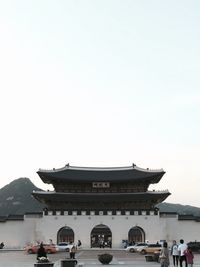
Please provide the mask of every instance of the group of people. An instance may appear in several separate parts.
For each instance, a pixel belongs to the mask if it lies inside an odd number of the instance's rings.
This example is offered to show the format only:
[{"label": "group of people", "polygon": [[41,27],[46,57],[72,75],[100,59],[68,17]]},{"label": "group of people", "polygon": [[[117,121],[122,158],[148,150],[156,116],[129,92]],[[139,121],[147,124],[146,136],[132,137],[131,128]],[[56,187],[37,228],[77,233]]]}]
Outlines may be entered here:
[{"label": "group of people", "polygon": [[[182,240],[181,238],[179,246],[174,239],[173,244],[171,248],[171,254],[173,258],[173,265],[177,267],[180,263],[180,267],[183,267],[183,262],[185,262],[185,267],[193,267],[193,260],[194,256],[192,252],[192,250],[186,243],[185,244],[183,238]],[[161,267],[168,267],[170,264],[169,255],[169,251],[167,242],[164,242],[159,256],[160,260]],[[75,259],[75,255],[77,248],[77,246],[79,247],[81,246],[81,242],[79,239],[76,247],[74,244],[70,249],[69,253],[70,255],[70,259]],[[43,243],[41,243],[37,253],[37,259],[41,258],[42,257],[47,257],[46,252],[43,246]]]},{"label": "group of people", "polygon": [[[77,250],[77,247],[80,247],[82,244],[80,240],[79,239],[76,247],[74,244],[73,244],[70,249],[69,251],[70,259],[75,259],[75,254]],[[40,242],[40,246],[37,252],[37,260],[38,260],[42,257],[48,258],[47,257],[47,255],[45,249],[42,242],[41,244]]]},{"label": "group of people", "polygon": [[[181,239],[180,242],[179,246],[174,239],[173,244],[171,250],[171,254],[173,258],[173,265],[177,267],[180,262],[180,267],[183,267],[183,262],[185,262],[185,267],[193,267],[193,260],[194,256],[190,247],[185,244],[183,239]],[[169,260],[169,253],[167,241],[163,243],[163,247],[161,250],[160,255],[160,259],[161,267],[167,267],[170,265]]]}]

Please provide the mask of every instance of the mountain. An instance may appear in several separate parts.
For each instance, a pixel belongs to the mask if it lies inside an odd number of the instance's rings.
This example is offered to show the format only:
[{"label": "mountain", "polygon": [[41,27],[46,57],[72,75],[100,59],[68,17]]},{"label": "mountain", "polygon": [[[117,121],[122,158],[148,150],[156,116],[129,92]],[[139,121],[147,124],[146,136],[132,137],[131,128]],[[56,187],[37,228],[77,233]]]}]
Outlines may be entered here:
[{"label": "mountain", "polygon": [[[31,182],[29,178],[20,178],[11,182],[11,183],[0,189],[0,216],[16,215],[22,215],[28,212],[42,212],[44,205],[38,202],[31,194],[34,190],[39,191],[43,191],[38,188]],[[200,208],[187,205],[176,204],[168,203],[164,202],[157,205],[161,213],[162,212],[175,212],[179,214],[189,215],[200,216]]]},{"label": "mountain", "polygon": [[33,197],[31,194],[33,190],[37,190],[42,191],[42,190],[38,188],[31,182],[29,178],[20,178],[13,181],[9,184],[0,189],[0,216],[6,216],[12,214],[12,215],[16,214],[21,215],[25,214],[27,212],[40,212],[42,211],[44,206],[35,199]]},{"label": "mountain", "polygon": [[182,215],[189,215],[200,216],[200,208],[188,205],[175,204],[163,202],[163,203],[158,204],[157,207],[159,208],[160,212],[175,212]]}]

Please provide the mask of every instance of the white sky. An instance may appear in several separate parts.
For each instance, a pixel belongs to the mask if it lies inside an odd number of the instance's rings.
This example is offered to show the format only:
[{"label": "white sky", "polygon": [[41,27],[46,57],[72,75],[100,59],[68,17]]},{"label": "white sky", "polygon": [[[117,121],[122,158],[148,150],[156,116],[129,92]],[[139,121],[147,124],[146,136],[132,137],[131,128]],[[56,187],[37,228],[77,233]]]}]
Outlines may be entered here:
[{"label": "white sky", "polygon": [[169,0],[165,1],[155,0],[70,0],[61,1],[41,0],[1,0],[0,5],[0,112],[1,120],[0,143],[1,171],[0,188],[20,177],[29,177],[36,186],[45,189],[49,188],[40,179],[36,172],[40,168],[49,169],[62,167],[67,163],[76,166],[129,166],[133,163],[140,167],[155,169],[163,168],[166,172],[159,185],[153,185],[150,189],[168,189],[173,194],[165,201],[169,202],[192,205],[200,207],[199,195],[200,185],[199,155],[200,151],[200,18],[200,1]]}]

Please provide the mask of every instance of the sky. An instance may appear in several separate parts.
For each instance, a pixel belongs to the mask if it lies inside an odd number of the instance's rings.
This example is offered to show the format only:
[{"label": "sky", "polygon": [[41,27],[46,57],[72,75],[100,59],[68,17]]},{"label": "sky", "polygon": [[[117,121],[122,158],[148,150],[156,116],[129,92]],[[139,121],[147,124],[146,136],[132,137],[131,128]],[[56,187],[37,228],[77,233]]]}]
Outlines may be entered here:
[{"label": "sky", "polygon": [[36,173],[39,168],[50,169],[63,167],[68,163],[73,166],[100,167],[131,166],[133,163],[142,168],[158,169],[163,168],[166,173],[158,184],[151,185],[149,189],[162,190],[168,189],[171,193],[166,202],[200,207],[199,195],[200,177],[200,65],[200,0],[170,0],[166,1],[154,0],[32,0],[1,0],[0,5],[0,119],[1,124],[0,139],[0,159],[1,165],[0,188],[21,177],[28,177],[39,188],[52,190],[51,186],[44,184]]}]

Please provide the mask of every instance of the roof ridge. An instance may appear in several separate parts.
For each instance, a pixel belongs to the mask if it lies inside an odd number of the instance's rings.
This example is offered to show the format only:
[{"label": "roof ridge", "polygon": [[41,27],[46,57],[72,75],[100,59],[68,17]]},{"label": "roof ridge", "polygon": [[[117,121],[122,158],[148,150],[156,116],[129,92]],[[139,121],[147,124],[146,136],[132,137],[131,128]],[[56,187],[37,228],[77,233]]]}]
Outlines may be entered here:
[{"label": "roof ridge", "polygon": [[57,172],[69,169],[72,170],[82,170],[97,171],[107,171],[124,170],[130,170],[134,169],[139,171],[150,172],[164,172],[163,168],[159,169],[153,169],[137,167],[135,164],[133,164],[130,166],[112,167],[86,167],[74,166],[70,166],[68,162],[64,167],[59,168],[47,169],[42,169],[40,168],[38,172]]}]

